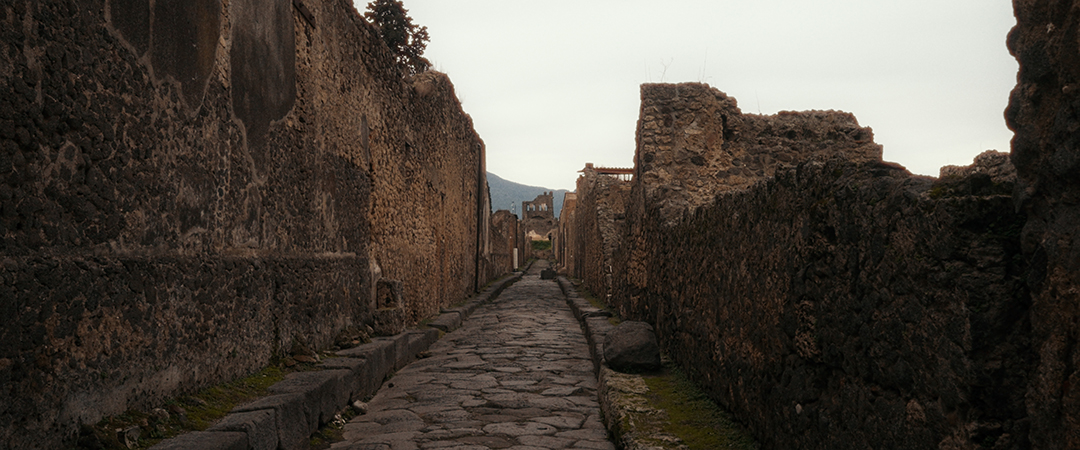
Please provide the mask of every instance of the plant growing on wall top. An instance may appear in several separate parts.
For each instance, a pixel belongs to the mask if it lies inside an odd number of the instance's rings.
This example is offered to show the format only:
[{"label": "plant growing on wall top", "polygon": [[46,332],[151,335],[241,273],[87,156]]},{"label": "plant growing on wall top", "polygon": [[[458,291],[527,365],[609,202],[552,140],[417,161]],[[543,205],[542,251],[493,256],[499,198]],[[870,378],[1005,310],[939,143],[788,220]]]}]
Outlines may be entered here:
[{"label": "plant growing on wall top", "polygon": [[422,26],[418,27],[412,23],[412,19],[407,15],[407,11],[400,0],[374,0],[368,4],[368,10],[364,16],[378,28],[381,37],[393,53],[398,64],[405,69],[408,74],[418,74],[427,70],[431,65],[429,61],[422,56],[429,39],[427,28]]}]

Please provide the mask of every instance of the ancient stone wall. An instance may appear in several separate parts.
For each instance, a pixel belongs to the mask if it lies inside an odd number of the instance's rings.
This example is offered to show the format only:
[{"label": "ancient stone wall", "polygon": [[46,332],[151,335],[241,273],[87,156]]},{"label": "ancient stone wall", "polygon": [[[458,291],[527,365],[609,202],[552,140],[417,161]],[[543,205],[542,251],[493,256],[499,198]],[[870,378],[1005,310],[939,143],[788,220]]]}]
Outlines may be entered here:
[{"label": "ancient stone wall", "polygon": [[406,87],[403,119],[372,130],[373,159],[372,218],[372,255],[386,277],[405,281],[404,292],[409,321],[413,323],[465,298],[477,288],[485,285],[489,274],[485,266],[483,226],[491,220],[485,175],[483,143],[473,130],[471,120],[460,108],[449,79],[443,74],[429,72],[412,78],[412,87]]},{"label": "ancient stone wall", "polygon": [[859,126],[852,114],[834,111],[784,112],[771,116],[741,114],[734,98],[700,83],[644,84],[641,88],[641,101],[635,161],[635,178],[640,181],[646,201],[657,204],[667,220],[673,220],[686,211],[711,202],[718,192],[747,187],[772,174],[777,166],[790,166],[797,160],[815,155],[842,154],[853,160],[881,160],[881,147],[873,142],[872,130]]},{"label": "ancient stone wall", "polygon": [[614,255],[623,241],[626,204],[630,192],[631,184],[614,176],[597,173],[591,164],[587,164],[582,174],[577,181],[577,189],[580,205],[575,226],[576,239],[579,243],[579,250],[574,264],[579,267],[580,277],[587,288],[599,299],[606,299],[612,292]]},{"label": "ancient stone wall", "polygon": [[1022,448],[1028,440],[1024,390],[1033,361],[1028,347],[1027,290],[1022,280],[1026,266],[1019,250],[1019,230],[1024,220],[1013,206],[1011,169],[1002,153],[984,153],[970,169],[951,168],[940,180],[914,176],[896,165],[880,162],[880,148],[850,114],[831,112],[783,113],[776,116],[742,115],[730,98],[703,85],[645,86],[639,131],[636,175],[627,210],[627,238],[616,256],[616,289],[612,303],[625,318],[653,322],[666,351],[713,397],[728,407],[753,430],[765,448]]},{"label": "ancient stone wall", "polygon": [[492,266],[498,275],[509,273],[515,270],[513,259],[514,251],[517,246],[517,240],[519,224],[515,215],[506,210],[498,210],[491,217],[491,231],[490,235]]},{"label": "ancient stone wall", "polygon": [[559,218],[558,242],[556,256],[560,272],[574,278],[580,278],[575,262],[580,246],[577,234],[573,232],[576,226],[576,220],[577,192],[567,192],[564,196]]},{"label": "ancient stone wall", "polygon": [[1005,115],[1008,125],[1014,132],[1012,160],[1016,167],[1020,182],[1018,203],[1028,215],[1022,238],[1024,257],[1033,267],[1026,281],[1033,293],[1031,317],[1035,355],[1038,359],[1038,367],[1027,390],[1027,400],[1030,414],[1032,449],[1080,448],[1080,283],[1080,151],[1080,1],[1049,2],[1013,1],[1017,24],[1008,37],[1008,48],[1020,64],[1017,83]]},{"label": "ancient stone wall", "polygon": [[324,348],[345,325],[370,321],[375,273],[403,281],[414,318],[465,297],[479,281],[484,212],[483,148],[444,75],[426,74],[406,81],[371,28],[346,0],[304,0],[311,17],[300,15],[290,2],[259,0],[152,2],[148,0],[39,1],[0,4],[0,304],[8,320],[0,327],[0,414],[0,448],[53,448],[73,437],[78,425],[250,372],[297,339]]},{"label": "ancient stone wall", "polygon": [[[479,200],[476,205],[478,209],[476,217],[480,226],[475,230],[478,248],[476,254],[476,278],[472,292],[481,292],[485,285],[512,271],[495,265],[494,245],[491,240],[493,217],[490,188],[487,182],[486,157],[481,158],[484,169],[478,181]],[[470,293],[466,292],[466,299]]]},{"label": "ancient stone wall", "polygon": [[525,266],[525,262],[533,257],[531,241],[526,234],[525,229],[519,218],[518,227],[517,246],[519,255],[518,262],[519,266],[521,267]]}]

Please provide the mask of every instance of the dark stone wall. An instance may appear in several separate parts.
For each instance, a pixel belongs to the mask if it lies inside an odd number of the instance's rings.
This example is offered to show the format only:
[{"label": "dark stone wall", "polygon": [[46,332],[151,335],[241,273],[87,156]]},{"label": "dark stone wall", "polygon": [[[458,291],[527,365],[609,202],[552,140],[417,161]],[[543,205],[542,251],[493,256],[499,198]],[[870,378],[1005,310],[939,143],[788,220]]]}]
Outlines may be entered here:
[{"label": "dark stone wall", "polygon": [[1044,449],[1080,448],[1080,300],[1080,246],[1077,242],[1080,225],[1080,88],[1080,2],[1015,0],[1014,5],[1017,24],[1008,36],[1008,48],[1020,64],[1017,82],[1005,114],[1008,125],[1014,132],[1012,158],[1020,180],[1018,203],[1028,215],[1022,239],[1024,257],[1033,267],[1026,281],[1033,293],[1031,316],[1038,367],[1027,390],[1033,448]]},{"label": "dark stone wall", "polygon": [[486,201],[482,145],[444,75],[431,73],[406,80],[373,29],[346,0],[306,0],[315,20],[304,19],[288,1],[252,0],[175,2],[138,0],[49,1],[0,3],[0,307],[9,319],[0,326],[0,431],[0,449],[65,447],[82,424],[254,371],[297,339],[325,348],[346,325],[370,322],[376,276],[402,280],[413,320],[466,297],[485,281],[483,245]]},{"label": "dark stone wall", "polygon": [[671,227],[661,224],[655,207],[647,207],[643,234],[648,237],[645,280],[625,283],[632,289],[615,304],[622,316],[654,322],[665,351],[710,394],[748,424],[765,448],[851,449],[874,448],[1024,448],[1027,436],[1023,387],[1032,356],[1027,345],[1028,306],[1017,236],[1024,217],[1013,212],[1011,197],[995,189],[963,195],[894,167],[837,160],[807,162],[746,190],[724,194]]},{"label": "dark stone wall", "polygon": [[[1029,297],[1024,278],[1028,266],[1020,250],[1020,230],[1026,218],[1013,207],[1014,174],[1004,154],[987,151],[972,167],[944,169],[942,179],[913,176],[898,165],[883,162],[869,129],[859,127],[851,115],[834,112],[783,113],[776,116],[741,115],[729,97],[696,84],[667,88],[644,86],[636,174],[628,202],[626,236],[615,257],[616,283],[612,304],[624,318],[652,322],[666,352],[713,398],[730,408],[756,435],[764,448],[852,449],[873,448],[1027,448],[1029,432],[1024,392],[1034,360],[1030,345]],[[677,103],[683,106],[657,110],[649,105]],[[701,135],[706,145],[692,144]]]},{"label": "dark stone wall", "polygon": [[244,375],[267,364],[272,354],[296,336],[323,343],[348,324],[367,321],[368,307],[355,301],[365,294],[366,261],[356,257],[269,257],[101,256],[4,258],[3,313],[11,318],[0,331],[6,365],[0,372],[3,403],[0,412],[10,425],[4,427],[5,448],[38,448],[56,444],[74,423],[94,423],[104,414],[113,414],[133,408],[147,410],[166,397]]}]

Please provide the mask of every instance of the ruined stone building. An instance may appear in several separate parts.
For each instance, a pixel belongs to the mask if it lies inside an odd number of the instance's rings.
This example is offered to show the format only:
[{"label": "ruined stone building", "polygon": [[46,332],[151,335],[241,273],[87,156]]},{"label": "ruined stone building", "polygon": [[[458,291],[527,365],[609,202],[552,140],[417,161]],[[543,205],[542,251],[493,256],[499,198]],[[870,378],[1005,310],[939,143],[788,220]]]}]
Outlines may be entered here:
[{"label": "ruined stone building", "polygon": [[546,192],[539,195],[532,201],[523,201],[521,213],[522,215],[522,226],[528,240],[549,240],[554,236],[554,232],[558,227],[558,221],[555,217],[554,205],[553,201],[554,197],[552,192]]},{"label": "ruined stone building", "polygon": [[[1080,195],[1080,96],[1078,0],[1053,3],[1016,3],[1017,24],[1007,42],[1021,66],[1005,118],[1015,133],[1011,154],[987,150],[966,167],[945,167],[938,178],[915,176],[897,164],[885,162],[869,128],[861,126],[851,114],[832,111],[785,112],[769,116],[742,113],[734,99],[703,83],[642,85],[633,178],[628,188],[585,173],[579,180],[572,226],[562,228],[578,249],[565,267],[595,292],[602,292],[623,318],[651,322],[667,354],[712,397],[745,423],[765,448],[844,449],[887,448],[1080,449],[1080,371],[1074,363],[1080,356],[1080,259],[1078,202]],[[623,215],[605,218],[605,200],[621,199]],[[604,234],[604,222],[617,232]]]},{"label": "ruined stone building", "polygon": [[622,238],[626,207],[631,185],[630,178],[634,169],[597,167],[588,162],[577,179],[576,198],[572,222],[560,226],[560,240],[567,242],[568,254],[563,265],[570,276],[582,279],[598,298],[605,298],[611,293],[614,280],[612,263],[615,252]]},{"label": "ruined stone building", "polygon": [[465,298],[507,267],[502,248],[488,242],[490,211],[485,174],[484,145],[461,108],[448,76],[435,72],[405,78],[376,32],[347,0],[197,0],[181,2],[51,0],[0,4],[0,307],[6,319],[0,329],[0,450],[68,447],[80,425],[253,372],[298,340],[325,349],[343,328],[373,323],[379,279],[400,281],[402,319],[413,323]]}]

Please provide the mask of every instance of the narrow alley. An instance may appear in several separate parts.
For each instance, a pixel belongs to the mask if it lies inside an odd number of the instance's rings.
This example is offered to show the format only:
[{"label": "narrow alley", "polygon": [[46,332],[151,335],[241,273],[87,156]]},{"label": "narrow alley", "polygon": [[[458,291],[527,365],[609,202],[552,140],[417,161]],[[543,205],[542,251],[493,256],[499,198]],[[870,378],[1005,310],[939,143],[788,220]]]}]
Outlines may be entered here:
[{"label": "narrow alley", "polygon": [[446,335],[430,348],[430,356],[412,363],[387,380],[368,406],[368,412],[352,420],[344,429],[345,441],[334,445],[333,449],[356,450],[454,449],[459,450],[507,449],[518,450],[565,449],[614,449],[601,420],[596,391],[596,378],[582,331],[567,306],[557,283],[539,278],[539,271],[547,267],[547,261],[539,261],[516,283],[505,290],[494,300],[478,309],[460,328]]}]

